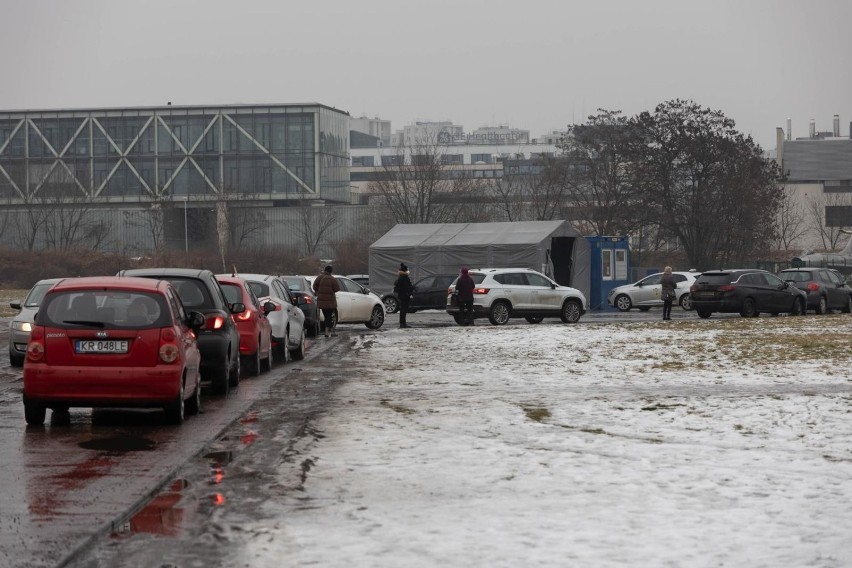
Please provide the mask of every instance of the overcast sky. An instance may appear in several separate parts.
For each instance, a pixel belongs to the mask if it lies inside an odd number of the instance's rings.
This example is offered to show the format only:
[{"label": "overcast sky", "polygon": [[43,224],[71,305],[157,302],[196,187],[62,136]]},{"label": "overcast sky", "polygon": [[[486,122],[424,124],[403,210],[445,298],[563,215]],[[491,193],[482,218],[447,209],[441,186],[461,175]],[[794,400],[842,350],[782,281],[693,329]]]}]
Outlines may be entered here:
[{"label": "overcast sky", "polygon": [[723,112],[767,150],[775,148],[775,129],[791,117],[793,136],[807,136],[809,119],[815,119],[817,130],[831,130],[833,114],[840,114],[841,134],[848,136],[852,114],[852,3],[848,0],[539,0],[434,0],[415,2],[400,0],[328,0],[291,2],[283,0],[0,0],[0,110],[175,105],[317,102],[345,110],[353,116],[369,115],[391,120],[394,131],[417,120],[451,120],[469,130],[482,126],[505,124],[530,130],[534,137],[582,120],[598,108],[616,109],[632,115],[674,98],[684,98]]}]

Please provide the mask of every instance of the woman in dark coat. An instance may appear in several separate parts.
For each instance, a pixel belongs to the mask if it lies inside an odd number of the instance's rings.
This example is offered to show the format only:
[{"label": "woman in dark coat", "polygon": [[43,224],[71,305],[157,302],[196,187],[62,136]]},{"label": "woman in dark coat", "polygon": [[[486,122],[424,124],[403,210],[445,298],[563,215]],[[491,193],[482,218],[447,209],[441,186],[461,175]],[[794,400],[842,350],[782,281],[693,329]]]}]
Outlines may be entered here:
[{"label": "woman in dark coat", "polygon": [[413,287],[410,279],[407,265],[401,263],[398,273],[398,277],[394,284],[394,291],[397,296],[399,304],[399,328],[407,328],[406,316],[413,292]]},{"label": "woman in dark coat", "polygon": [[336,294],[340,289],[340,284],[332,274],[333,269],[330,265],[325,267],[324,272],[319,275],[315,280],[313,284],[313,289],[317,296],[317,307],[322,311],[325,323],[325,336],[328,337],[337,335],[333,325],[333,315],[337,307]]},{"label": "woman in dark coat", "polygon": [[470,276],[468,268],[463,267],[455,287],[459,304],[462,321],[462,325],[472,325],[474,320],[473,315],[473,291],[475,287],[475,283]]},{"label": "woman in dark coat", "polygon": [[670,266],[666,266],[660,281],[661,285],[661,298],[663,301],[663,320],[671,320],[671,315],[672,306],[675,296],[675,290],[676,284],[672,273],[672,269]]}]

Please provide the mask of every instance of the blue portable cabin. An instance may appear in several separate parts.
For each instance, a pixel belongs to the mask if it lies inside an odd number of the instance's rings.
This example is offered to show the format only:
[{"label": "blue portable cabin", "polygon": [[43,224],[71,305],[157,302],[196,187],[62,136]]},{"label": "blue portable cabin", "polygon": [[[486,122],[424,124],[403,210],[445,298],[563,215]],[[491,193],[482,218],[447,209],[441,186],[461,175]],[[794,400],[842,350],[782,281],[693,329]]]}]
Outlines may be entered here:
[{"label": "blue portable cabin", "polygon": [[609,291],[618,286],[630,283],[630,257],[629,238],[625,236],[585,236],[590,245],[590,259],[591,263],[590,278],[590,294],[589,301],[590,309],[597,310],[616,309],[608,305],[607,298]]}]

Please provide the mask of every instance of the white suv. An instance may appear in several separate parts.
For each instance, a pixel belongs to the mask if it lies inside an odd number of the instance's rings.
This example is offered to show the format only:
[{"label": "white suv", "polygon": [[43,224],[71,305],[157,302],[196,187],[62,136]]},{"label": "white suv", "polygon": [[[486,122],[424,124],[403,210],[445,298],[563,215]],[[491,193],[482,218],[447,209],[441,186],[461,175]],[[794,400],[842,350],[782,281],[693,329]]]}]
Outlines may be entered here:
[{"label": "white suv", "polygon": [[[539,323],[546,317],[560,317],[564,323],[576,323],[588,308],[586,297],[577,289],[560,285],[540,273],[530,269],[516,268],[486,268],[482,269],[471,269],[469,273],[475,284],[473,308],[474,317],[487,317],[493,325],[505,325],[512,317],[523,317],[530,323]],[[453,281],[448,290],[446,310],[459,324],[463,323]]]}]

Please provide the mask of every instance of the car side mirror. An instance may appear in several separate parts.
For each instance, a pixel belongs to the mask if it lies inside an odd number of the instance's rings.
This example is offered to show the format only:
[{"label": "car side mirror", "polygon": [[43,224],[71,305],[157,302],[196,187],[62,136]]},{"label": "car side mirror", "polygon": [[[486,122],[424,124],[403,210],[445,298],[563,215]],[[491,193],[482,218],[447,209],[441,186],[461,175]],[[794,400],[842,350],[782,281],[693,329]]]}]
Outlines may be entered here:
[{"label": "car side mirror", "polygon": [[551,282],[550,286],[552,290],[554,290],[558,287],[557,286],[556,284]]},{"label": "car side mirror", "polygon": [[245,307],[244,303],[240,302],[236,302],[230,305],[230,309],[231,313],[236,314],[238,314],[244,312],[246,308]]},{"label": "car side mirror", "polygon": [[268,314],[276,310],[276,305],[272,302],[268,301],[263,304],[263,308],[264,314]]},{"label": "car side mirror", "polygon": [[187,325],[192,329],[196,331],[200,329],[205,323],[205,317],[202,313],[195,311],[191,311],[187,317]]},{"label": "car side mirror", "polygon": [[10,307],[14,309],[20,310],[22,309],[22,305],[20,301],[14,301],[9,303]]}]

